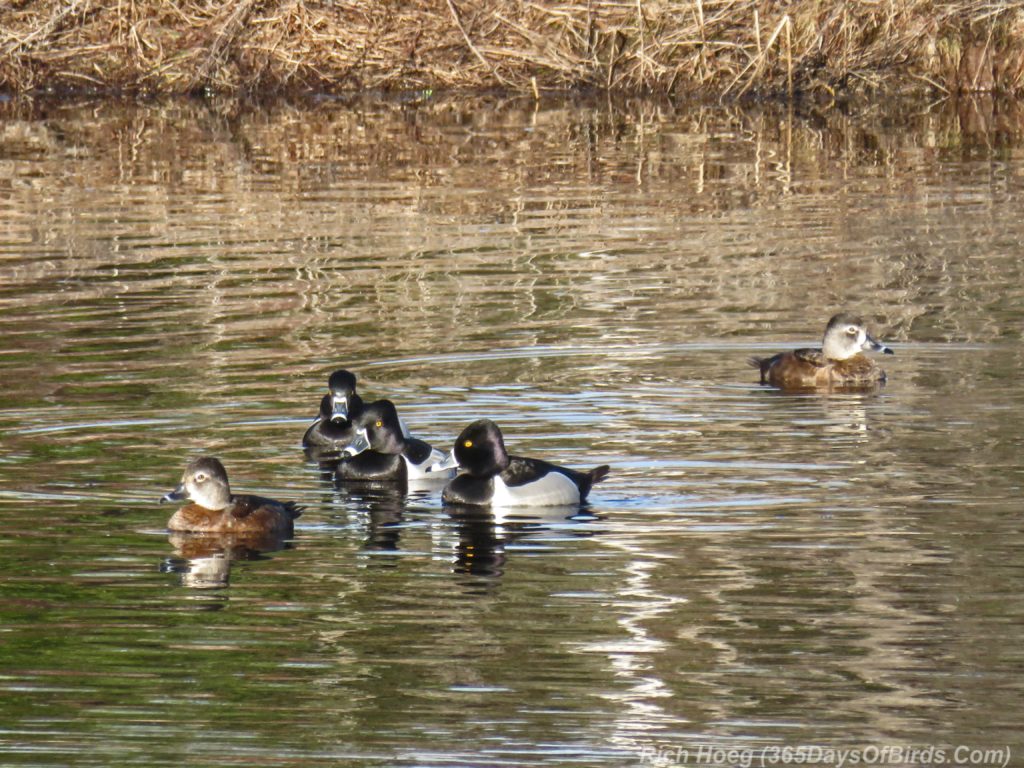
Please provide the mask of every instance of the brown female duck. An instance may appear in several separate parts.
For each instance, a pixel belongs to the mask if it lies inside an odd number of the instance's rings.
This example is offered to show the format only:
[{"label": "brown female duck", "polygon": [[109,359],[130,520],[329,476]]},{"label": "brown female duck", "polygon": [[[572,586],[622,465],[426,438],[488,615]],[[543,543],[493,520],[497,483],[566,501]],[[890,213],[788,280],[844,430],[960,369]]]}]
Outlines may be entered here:
[{"label": "brown female duck", "polygon": [[177,488],[163,497],[160,502],[187,500],[191,502],[182,507],[173,515],[168,524],[169,530],[202,533],[269,534],[287,536],[292,533],[294,519],[301,514],[302,508],[291,502],[283,502],[252,495],[235,495],[231,493],[226,471],[218,459],[211,457],[200,457],[189,462]]},{"label": "brown female duck", "polygon": [[750,358],[750,364],[760,370],[761,384],[768,384],[784,389],[818,389],[867,388],[884,384],[887,375],[874,361],[864,355],[863,351],[879,351],[885,354],[893,354],[892,350],[867,332],[864,321],[860,317],[844,312],[832,316],[826,328],[821,349],[806,348],[780,353],[768,358]]}]

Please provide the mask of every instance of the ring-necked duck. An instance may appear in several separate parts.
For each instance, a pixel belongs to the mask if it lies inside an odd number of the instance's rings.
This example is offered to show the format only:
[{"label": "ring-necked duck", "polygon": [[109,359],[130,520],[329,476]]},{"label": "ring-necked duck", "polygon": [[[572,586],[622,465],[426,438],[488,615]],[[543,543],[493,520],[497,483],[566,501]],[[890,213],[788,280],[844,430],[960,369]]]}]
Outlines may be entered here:
[{"label": "ring-necked duck", "polygon": [[302,443],[305,448],[322,448],[339,450],[349,443],[355,435],[351,422],[362,410],[364,403],[356,391],[356,376],[350,372],[342,369],[332,373],[328,381],[329,393],[322,398],[318,415],[315,421],[305,432]]},{"label": "ring-necked duck", "polygon": [[353,421],[353,428],[356,434],[353,440],[343,451],[343,458],[337,468],[337,477],[341,480],[389,480],[400,481],[430,479],[443,480],[455,474],[429,473],[431,465],[443,459],[444,454],[423,441],[406,435],[394,404],[388,400],[380,400],[364,407],[362,411]]},{"label": "ring-necked duck", "polygon": [[884,384],[886,377],[884,372],[874,361],[863,355],[863,351],[880,351],[886,354],[893,354],[892,350],[868,333],[863,319],[848,313],[839,313],[831,318],[825,331],[821,349],[805,348],[777,354],[768,358],[750,358],[749,363],[760,370],[762,384],[769,384],[783,389],[844,388],[870,387]]},{"label": "ring-necked duck", "polygon": [[190,503],[177,510],[167,525],[171,531],[213,533],[268,534],[291,535],[293,522],[303,510],[292,502],[281,502],[253,495],[233,495],[230,490],[226,471],[218,458],[200,457],[189,462],[176,489],[162,497],[161,503],[188,499]]},{"label": "ring-necked duck", "polygon": [[576,471],[536,459],[511,456],[506,451],[501,431],[495,423],[484,418],[473,422],[461,432],[450,455],[431,471],[437,471],[456,466],[465,471],[444,487],[442,499],[449,504],[488,505],[501,507],[575,505],[584,501],[593,484],[604,478],[609,472],[608,465],[601,465],[587,472]]}]

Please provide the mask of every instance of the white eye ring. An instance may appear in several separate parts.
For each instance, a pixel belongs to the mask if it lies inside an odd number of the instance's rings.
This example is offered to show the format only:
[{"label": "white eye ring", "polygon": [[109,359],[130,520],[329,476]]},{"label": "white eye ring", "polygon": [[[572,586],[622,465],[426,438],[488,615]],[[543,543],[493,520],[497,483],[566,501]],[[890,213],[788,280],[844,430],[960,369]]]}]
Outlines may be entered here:
[{"label": "white eye ring", "polygon": [[202,472],[200,472],[195,475],[195,478],[194,478],[196,482],[204,482],[207,478],[206,474]]},{"label": "white eye ring", "polygon": [[855,326],[850,326],[846,329],[846,333],[850,335],[856,335],[859,333],[859,329]]}]

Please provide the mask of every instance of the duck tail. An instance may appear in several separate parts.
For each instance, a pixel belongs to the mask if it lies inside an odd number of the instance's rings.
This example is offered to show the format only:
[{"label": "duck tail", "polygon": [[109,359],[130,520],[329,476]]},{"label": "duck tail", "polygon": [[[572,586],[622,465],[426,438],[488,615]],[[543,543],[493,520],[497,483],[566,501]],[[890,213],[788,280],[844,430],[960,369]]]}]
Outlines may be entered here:
[{"label": "duck tail", "polygon": [[774,358],[749,357],[747,360],[748,365],[759,370],[760,374],[761,384],[767,383],[767,373],[774,359]]},{"label": "duck tail", "polygon": [[586,472],[574,472],[574,479],[579,489],[581,502],[586,499],[593,485],[606,477],[611,469],[608,465],[601,465]]}]

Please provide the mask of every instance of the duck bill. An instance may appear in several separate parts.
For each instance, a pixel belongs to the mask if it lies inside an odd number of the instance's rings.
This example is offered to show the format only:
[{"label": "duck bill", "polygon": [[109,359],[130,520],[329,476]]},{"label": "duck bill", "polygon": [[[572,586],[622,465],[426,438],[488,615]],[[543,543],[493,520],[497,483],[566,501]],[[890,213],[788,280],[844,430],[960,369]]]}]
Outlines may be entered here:
[{"label": "duck bill", "polygon": [[453,451],[448,454],[444,459],[431,465],[427,471],[430,472],[442,472],[459,466],[458,461]]},{"label": "duck bill", "polygon": [[876,338],[868,334],[862,346],[862,348],[867,351],[873,351],[891,355],[894,354],[894,351]]},{"label": "duck bill", "polygon": [[364,430],[353,439],[351,443],[344,448],[342,452],[342,456],[348,458],[358,455],[370,448],[370,444]]},{"label": "duck bill", "polygon": [[348,400],[342,397],[331,394],[331,421],[348,421]]},{"label": "duck bill", "polygon": [[349,416],[348,405],[346,399],[333,396],[332,394],[331,399],[332,410],[331,417],[331,421],[338,421],[343,422],[348,420]]},{"label": "duck bill", "polygon": [[182,501],[187,498],[187,493],[183,484],[179,484],[173,491],[167,493],[160,498],[160,504],[165,503]]}]

